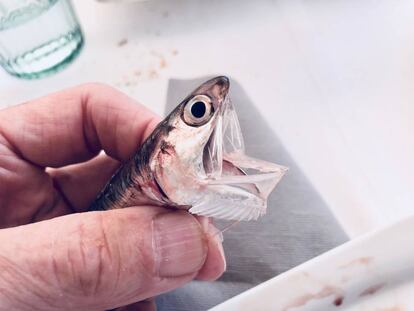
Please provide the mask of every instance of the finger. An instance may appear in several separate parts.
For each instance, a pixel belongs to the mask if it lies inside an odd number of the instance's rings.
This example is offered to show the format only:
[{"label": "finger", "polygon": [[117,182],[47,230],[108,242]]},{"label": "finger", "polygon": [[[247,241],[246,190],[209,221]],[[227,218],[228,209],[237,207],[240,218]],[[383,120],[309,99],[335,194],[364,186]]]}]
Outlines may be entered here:
[{"label": "finger", "polygon": [[[73,210],[78,212],[87,210],[90,205],[97,195],[103,188],[110,178],[121,164],[121,162],[110,157],[104,153],[102,153],[88,161],[57,168],[47,168],[47,171],[52,178],[54,183],[59,189],[60,192],[65,198]],[[145,133],[142,138],[144,141],[156,126],[158,122],[153,122],[148,125]]]},{"label": "finger", "polygon": [[48,169],[47,172],[53,179],[55,186],[59,188],[60,193],[65,197],[68,204],[77,212],[85,211],[97,196],[98,192],[102,189],[120,165],[120,162],[104,154],[101,154],[96,157],[86,162],[72,165],[57,169]]},{"label": "finger", "polygon": [[178,287],[194,278],[203,266],[208,255],[209,236],[205,234],[196,218],[185,212],[169,212],[165,209],[151,206],[99,212],[94,212],[68,215],[50,220],[0,231],[0,305],[9,310],[23,309],[29,306],[35,306],[39,309],[106,310],[130,304]]},{"label": "finger", "polygon": [[212,219],[207,217],[201,216],[197,216],[197,219],[201,225],[204,231],[208,237],[208,247],[209,251],[206,258],[205,265],[198,271],[197,279],[202,280],[209,281],[213,281],[219,278],[223,273],[226,269],[226,261],[222,244],[222,235],[220,231],[214,226]]},{"label": "finger", "polygon": [[58,167],[84,161],[93,157],[102,149],[110,156],[120,161],[124,161],[130,157],[159,121],[158,117],[153,113],[127,96],[108,86],[97,84],[86,84],[50,95],[19,106],[0,111],[0,135],[7,140],[9,148],[24,159],[43,167]]}]

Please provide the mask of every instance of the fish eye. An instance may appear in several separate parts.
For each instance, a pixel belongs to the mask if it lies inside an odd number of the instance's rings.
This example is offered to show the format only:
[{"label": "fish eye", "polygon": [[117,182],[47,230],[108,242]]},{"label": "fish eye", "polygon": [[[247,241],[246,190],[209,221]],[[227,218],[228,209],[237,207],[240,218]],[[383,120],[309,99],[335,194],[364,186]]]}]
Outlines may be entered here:
[{"label": "fish eye", "polygon": [[189,100],[186,105],[184,109],[184,121],[188,124],[194,126],[198,126],[203,124],[207,122],[210,118],[212,114],[212,106],[211,99],[204,95],[197,95]]},{"label": "fish eye", "polygon": [[196,102],[191,106],[191,111],[192,115],[196,118],[202,118],[205,114],[206,110],[206,106],[204,102],[200,101]]}]

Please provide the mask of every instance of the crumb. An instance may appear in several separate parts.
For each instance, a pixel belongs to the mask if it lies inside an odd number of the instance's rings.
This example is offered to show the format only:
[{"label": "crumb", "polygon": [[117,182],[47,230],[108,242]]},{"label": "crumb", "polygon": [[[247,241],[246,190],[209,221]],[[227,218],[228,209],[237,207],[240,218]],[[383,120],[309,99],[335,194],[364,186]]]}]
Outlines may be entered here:
[{"label": "crumb", "polygon": [[165,68],[167,65],[167,63],[164,57],[160,56],[160,68]]},{"label": "crumb", "polygon": [[148,78],[151,79],[155,79],[159,77],[157,76],[159,76],[157,71],[153,69],[149,71],[148,74]]},{"label": "crumb", "polygon": [[161,54],[153,50],[151,50],[150,53],[152,55],[155,57],[159,58],[159,66],[160,68],[164,68],[168,65],[167,64],[165,57]]},{"label": "crumb", "polygon": [[139,70],[135,70],[134,73],[134,75],[138,77],[142,75],[142,72]]},{"label": "crumb", "polygon": [[162,15],[164,18],[168,18],[169,16],[169,12],[168,11],[164,11],[162,14]]},{"label": "crumb", "polygon": [[175,55],[174,56],[178,54],[178,50],[177,49],[173,49],[171,53],[173,54],[171,55]]},{"label": "crumb", "polygon": [[124,38],[120,40],[117,44],[118,47],[121,47],[127,44],[128,43],[128,39]]}]

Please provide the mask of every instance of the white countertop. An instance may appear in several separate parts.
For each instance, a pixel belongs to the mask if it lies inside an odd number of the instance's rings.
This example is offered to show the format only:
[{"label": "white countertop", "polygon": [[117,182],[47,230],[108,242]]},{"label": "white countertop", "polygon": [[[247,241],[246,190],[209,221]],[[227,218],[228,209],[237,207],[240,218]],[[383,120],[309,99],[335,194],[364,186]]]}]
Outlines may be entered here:
[{"label": "white countertop", "polygon": [[162,114],[169,78],[192,78],[215,74],[226,74],[240,83],[272,126],[282,142],[351,236],[356,236],[412,214],[414,209],[414,140],[414,20],[414,2],[409,0],[325,1],[248,1],[156,0],[139,3],[105,3],[78,0],[75,4],[86,38],[86,45],[79,58],[60,74],[35,81],[17,80],[0,71],[0,107],[6,107],[63,88],[85,82],[100,81],[117,87]]}]

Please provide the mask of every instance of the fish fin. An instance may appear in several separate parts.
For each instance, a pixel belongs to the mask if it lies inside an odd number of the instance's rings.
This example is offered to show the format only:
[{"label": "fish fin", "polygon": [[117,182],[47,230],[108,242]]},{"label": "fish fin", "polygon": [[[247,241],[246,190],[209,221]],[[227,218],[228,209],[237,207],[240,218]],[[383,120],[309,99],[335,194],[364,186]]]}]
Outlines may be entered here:
[{"label": "fish fin", "polygon": [[190,208],[189,212],[193,214],[227,220],[234,220],[236,221],[257,219],[266,212],[266,202],[259,197],[243,189],[237,187],[226,185],[208,185],[202,195],[199,201]]}]

